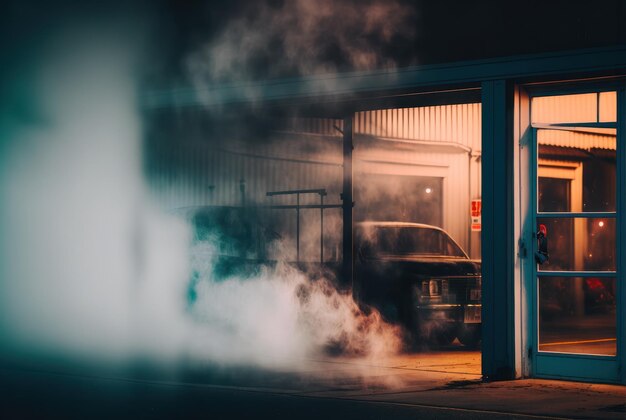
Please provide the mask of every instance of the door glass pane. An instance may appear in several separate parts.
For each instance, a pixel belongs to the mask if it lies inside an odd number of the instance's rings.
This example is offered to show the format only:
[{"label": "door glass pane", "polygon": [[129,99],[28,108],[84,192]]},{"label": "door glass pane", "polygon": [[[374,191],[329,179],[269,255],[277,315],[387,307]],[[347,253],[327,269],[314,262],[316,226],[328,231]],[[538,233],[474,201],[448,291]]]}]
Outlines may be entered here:
[{"label": "door glass pane", "polygon": [[538,182],[538,198],[539,212],[567,212],[571,211],[571,180],[567,179],[546,177],[539,177]]},{"label": "door glass pane", "polygon": [[616,267],[615,260],[616,232],[615,218],[561,218],[537,217],[538,232],[542,224],[546,230],[548,260],[538,266],[538,270],[559,271],[614,271]]},{"label": "door glass pane", "polygon": [[539,351],[567,353],[576,353],[602,355],[616,355],[616,278],[578,277],[539,277]]},{"label": "door glass pane", "polygon": [[531,109],[531,123],[536,124],[579,123],[602,122],[616,122],[617,109],[616,92],[612,91],[610,92],[594,92],[590,93],[536,97],[532,98]]},{"label": "door glass pane", "polygon": [[595,122],[597,119],[597,93],[586,93],[584,94],[562,95],[555,96],[533,97],[531,107],[531,121],[533,124],[538,123],[562,123]]},{"label": "door glass pane", "polygon": [[537,168],[538,182],[538,212],[560,212],[564,211],[585,212],[616,211],[616,129],[604,129],[588,132],[589,128],[570,128],[574,131],[545,129],[537,130],[538,156]]},{"label": "door glass pane", "polygon": [[610,92],[600,92],[599,111],[599,118],[600,122],[613,122],[617,121],[617,94],[614,90]]}]

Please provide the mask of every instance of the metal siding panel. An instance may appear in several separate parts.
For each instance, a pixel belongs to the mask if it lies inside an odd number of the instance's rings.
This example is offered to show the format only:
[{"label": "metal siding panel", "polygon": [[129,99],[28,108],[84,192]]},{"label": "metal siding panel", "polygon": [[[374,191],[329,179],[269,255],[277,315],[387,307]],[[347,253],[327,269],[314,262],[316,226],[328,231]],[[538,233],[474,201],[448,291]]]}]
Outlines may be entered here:
[{"label": "metal siding panel", "polygon": [[609,135],[601,135],[589,133],[575,132],[571,132],[563,130],[538,130],[538,143],[540,144],[576,148],[587,150],[594,148],[610,150],[616,150],[616,137]]},{"label": "metal siding panel", "polygon": [[[337,201],[341,186],[341,167],[266,159],[221,151],[211,148],[208,141],[193,142],[187,139],[168,145],[167,151],[162,151],[159,163],[157,187],[162,198],[169,208],[190,205],[212,204],[217,205],[238,204],[240,199],[239,192],[239,179],[245,178],[248,198],[253,201],[266,202],[265,191],[292,188],[327,188],[334,198],[329,197],[328,202]],[[363,134],[396,138],[452,142],[469,146],[480,141],[480,104],[463,104],[439,106],[362,112],[357,114],[356,131]],[[417,147],[409,152],[405,150],[396,151],[394,145],[386,144],[387,150],[370,151],[376,158],[411,162],[416,166],[430,163],[448,166],[448,189],[445,196],[448,223],[444,227],[468,252],[469,218],[454,216],[461,208],[464,216],[470,196],[467,190],[468,158],[466,153],[434,152]],[[340,138],[333,125],[342,126],[342,121],[329,119],[293,119],[284,123],[288,130],[330,135],[337,139],[338,155],[331,156],[329,161],[341,162]],[[259,146],[249,152],[261,153],[265,155],[306,159],[309,155],[307,144],[317,140],[300,138],[296,141],[283,142],[275,146]],[[208,185],[216,186],[212,193],[207,190]],[[355,152],[360,153],[365,151],[359,147]],[[318,139],[330,143],[335,140]]]},{"label": "metal siding panel", "polygon": [[391,133],[393,138],[401,138],[402,127],[401,126],[401,109],[393,109],[391,115],[392,116],[391,123]]},{"label": "metal siding panel", "polygon": [[388,119],[389,110],[386,109],[381,111],[381,118],[382,116],[378,129],[379,127],[379,135],[383,137],[389,137],[388,129],[389,125],[389,117]]},{"label": "metal siding panel", "polygon": [[433,111],[432,107],[426,107],[425,111],[426,113],[425,118],[422,125],[424,126],[425,132],[425,139],[433,139],[434,137],[434,130],[433,119],[434,121],[433,115]]},{"label": "metal siding panel", "polygon": [[403,128],[402,133],[402,137],[406,139],[409,135],[409,109],[407,108],[403,108],[402,113],[403,111],[403,117],[402,126]]},{"label": "metal siding panel", "polygon": [[[424,140],[437,142],[456,143],[479,151],[481,143],[481,103],[474,104],[460,104],[392,110],[367,111],[358,114],[358,132],[375,136],[386,132],[393,138]],[[412,162],[416,165],[428,165],[428,161],[448,166],[448,180],[445,195],[446,211],[444,228],[469,252],[469,200],[474,196],[480,196],[480,187],[472,187],[479,184],[481,179],[470,179],[479,176],[479,171],[474,169],[470,175],[469,156],[465,153],[452,153],[445,151],[436,153],[417,146],[414,151],[408,152],[404,149],[400,152],[394,152],[396,146],[386,145],[367,151],[363,149],[364,145],[359,145],[356,157],[365,158],[369,155],[383,161]],[[360,121],[378,121],[372,128]],[[481,166],[474,161],[473,165]],[[388,127],[383,124],[392,125]]]},{"label": "metal siding panel", "polygon": [[394,138],[412,140],[423,140],[431,142],[438,142],[455,143],[480,151],[480,104],[457,104],[439,106],[368,111],[358,113],[356,120],[356,133],[387,138]]},{"label": "metal siding panel", "polygon": [[[442,111],[442,119],[440,123],[442,130],[441,138],[446,139],[451,139],[452,132],[451,128],[454,122],[452,118],[451,109],[455,105],[445,106],[441,107]],[[460,141],[460,139],[456,141]]]},{"label": "metal siding panel", "polygon": [[461,135],[468,136],[469,131],[468,126],[468,122],[470,118],[469,113],[471,111],[471,107],[466,106],[461,114],[461,119],[459,133],[463,133]]},{"label": "metal siding panel", "polygon": [[432,120],[431,122],[434,133],[432,137],[432,139],[436,140],[441,138],[442,132],[442,127],[440,123],[440,120],[442,120],[442,111],[441,107],[432,107]]}]

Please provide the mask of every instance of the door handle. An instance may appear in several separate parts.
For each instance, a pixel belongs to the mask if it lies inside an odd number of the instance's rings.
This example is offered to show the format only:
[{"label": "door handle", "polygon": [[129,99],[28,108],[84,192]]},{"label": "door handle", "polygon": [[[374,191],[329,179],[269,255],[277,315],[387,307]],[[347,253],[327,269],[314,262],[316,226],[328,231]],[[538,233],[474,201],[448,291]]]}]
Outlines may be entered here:
[{"label": "door handle", "polygon": [[540,265],[545,263],[549,261],[548,242],[547,229],[544,224],[540,224],[536,235],[537,239],[537,250],[535,253],[535,259],[536,263]]}]

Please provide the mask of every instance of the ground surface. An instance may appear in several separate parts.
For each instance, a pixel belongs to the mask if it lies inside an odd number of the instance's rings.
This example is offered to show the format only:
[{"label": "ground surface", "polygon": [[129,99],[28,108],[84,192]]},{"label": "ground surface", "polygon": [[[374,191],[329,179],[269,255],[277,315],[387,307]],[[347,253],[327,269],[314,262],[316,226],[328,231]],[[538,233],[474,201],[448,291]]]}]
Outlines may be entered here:
[{"label": "ground surface", "polygon": [[0,370],[3,402],[0,409],[0,418],[39,418],[43,417],[84,418],[250,418],[350,419],[403,418],[428,419],[432,418],[477,419],[550,417],[565,418],[597,418],[624,419],[626,415],[626,387],[539,380],[525,380],[485,383],[480,380],[480,353],[458,350],[443,352],[431,352],[406,355],[387,360],[370,361],[346,359],[307,360],[279,372],[256,369],[206,367],[187,374],[131,375],[91,375],[7,366]]}]

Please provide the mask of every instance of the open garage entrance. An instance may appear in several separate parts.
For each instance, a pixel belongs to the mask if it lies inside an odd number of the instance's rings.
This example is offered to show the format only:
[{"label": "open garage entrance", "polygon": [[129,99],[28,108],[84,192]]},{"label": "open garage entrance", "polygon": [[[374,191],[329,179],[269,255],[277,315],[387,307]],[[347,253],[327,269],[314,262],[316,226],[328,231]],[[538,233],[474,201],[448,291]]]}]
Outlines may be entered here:
[{"label": "open garage entrance", "polygon": [[354,279],[357,299],[380,310],[384,318],[401,325],[405,329],[406,351],[418,359],[427,354],[443,366],[451,362],[446,353],[457,352],[460,358],[465,358],[474,373],[480,374],[481,308],[480,223],[481,108],[479,101],[451,103],[357,112],[354,118],[354,234],[355,264]]},{"label": "open garage entrance", "polygon": [[[401,331],[400,354],[384,362],[389,365],[416,365],[428,355],[428,366],[448,366],[479,378],[482,313],[481,287],[481,117],[480,88],[447,93],[409,96],[400,103],[367,102],[360,105],[336,110],[332,105],[290,110],[278,107],[261,110],[212,113],[203,109],[178,110],[175,116],[154,115],[147,138],[146,163],[154,194],[162,206],[193,221],[197,238],[219,238],[216,252],[223,260],[213,274],[220,279],[247,279],[257,274],[256,263],[285,261],[314,280],[328,277],[341,295],[350,297],[367,317],[378,312],[384,322]],[[330,357],[346,352],[361,353],[368,351],[333,337],[328,347]],[[190,300],[196,299],[197,280],[190,281]]]}]

